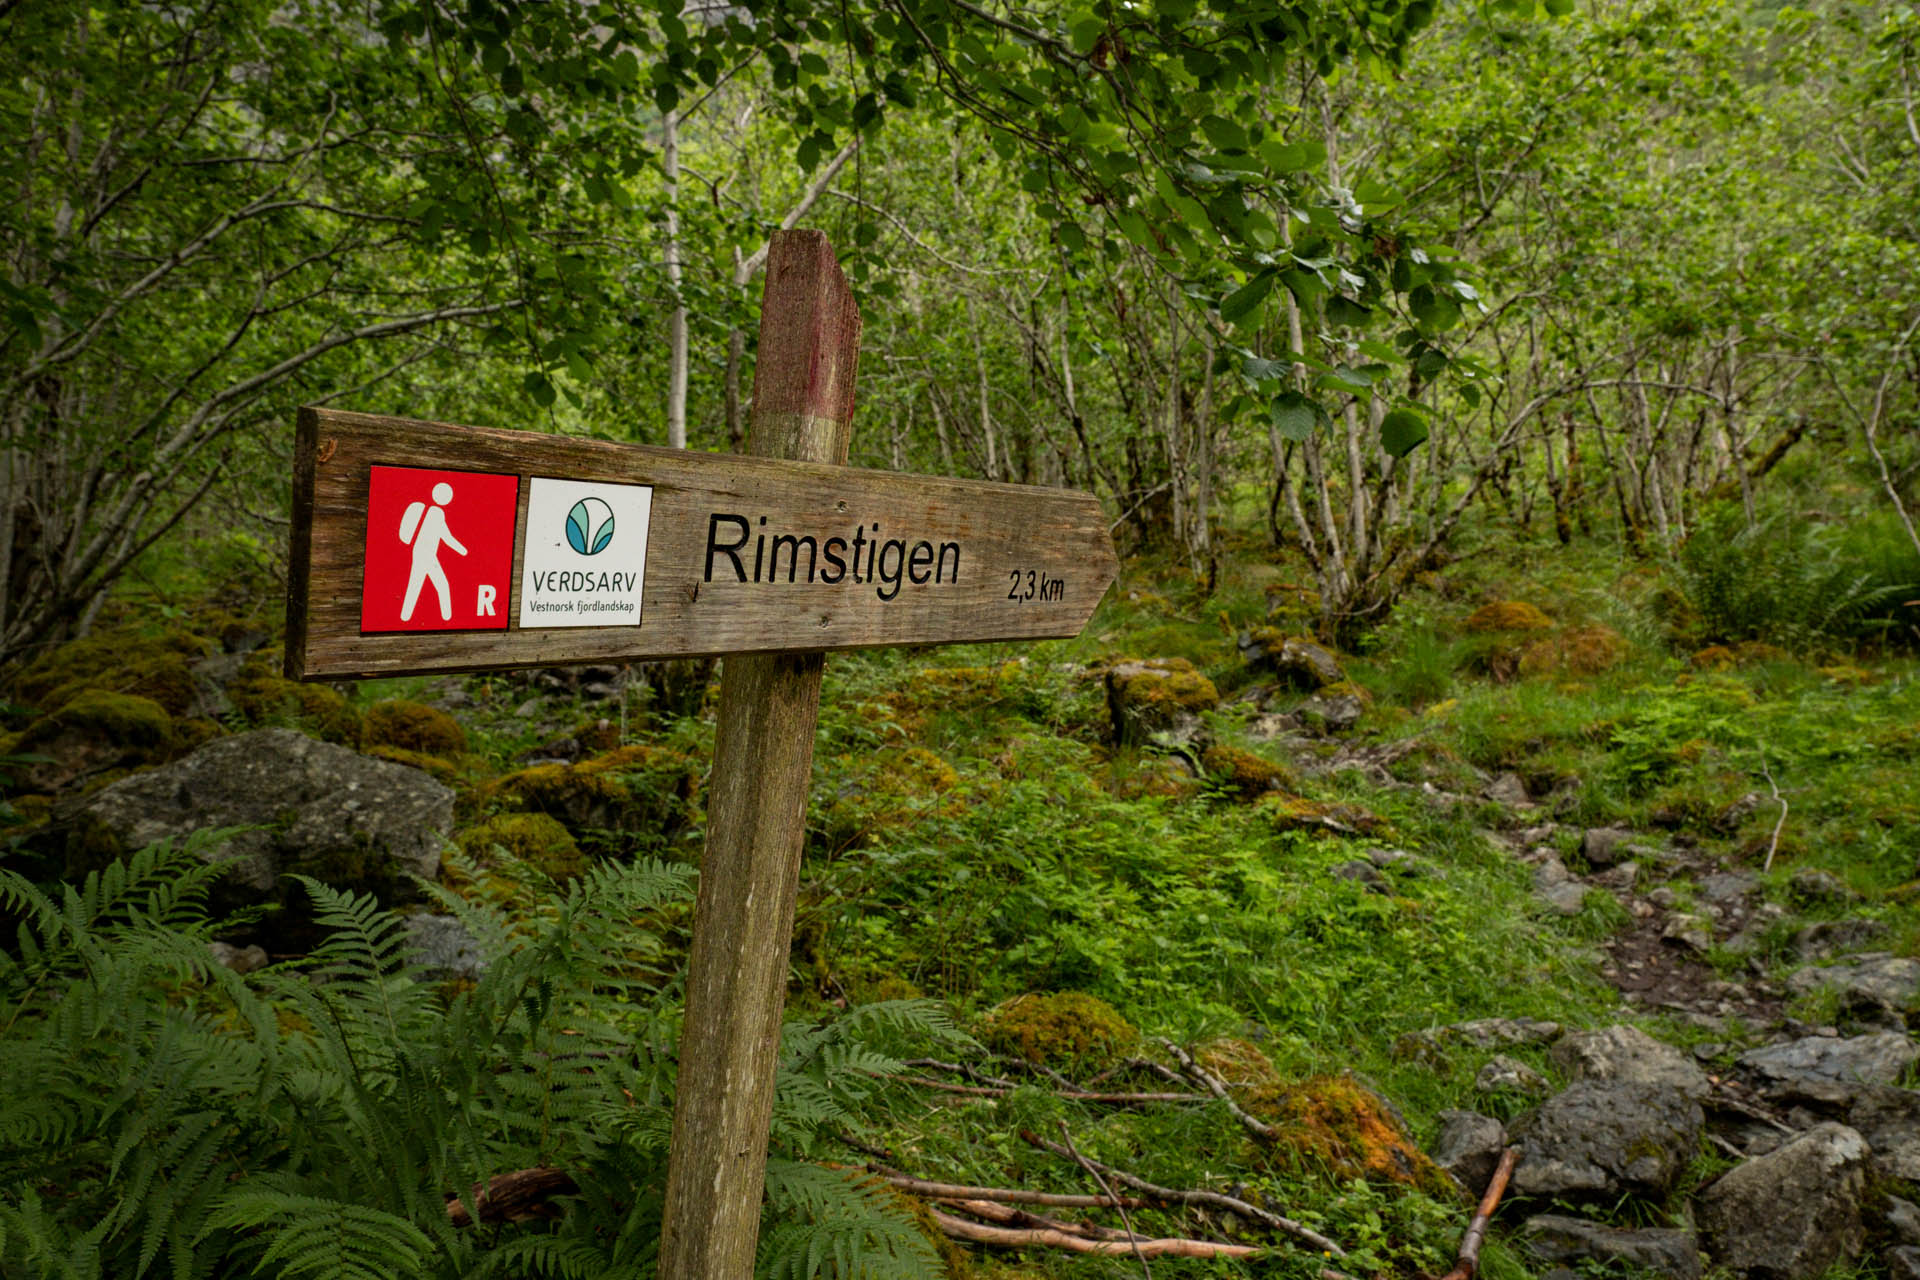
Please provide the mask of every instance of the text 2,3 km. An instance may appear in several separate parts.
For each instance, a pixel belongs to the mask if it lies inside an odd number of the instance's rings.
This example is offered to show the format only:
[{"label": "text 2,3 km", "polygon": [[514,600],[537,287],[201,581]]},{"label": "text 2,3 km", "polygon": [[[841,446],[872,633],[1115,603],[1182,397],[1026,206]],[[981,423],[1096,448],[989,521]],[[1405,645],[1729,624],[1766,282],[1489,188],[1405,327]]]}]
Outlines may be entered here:
[{"label": "text 2,3 km", "polygon": [[1058,602],[1064,599],[1065,580],[1031,569],[1009,571],[1010,588],[1007,594],[1009,600],[1020,602]]}]

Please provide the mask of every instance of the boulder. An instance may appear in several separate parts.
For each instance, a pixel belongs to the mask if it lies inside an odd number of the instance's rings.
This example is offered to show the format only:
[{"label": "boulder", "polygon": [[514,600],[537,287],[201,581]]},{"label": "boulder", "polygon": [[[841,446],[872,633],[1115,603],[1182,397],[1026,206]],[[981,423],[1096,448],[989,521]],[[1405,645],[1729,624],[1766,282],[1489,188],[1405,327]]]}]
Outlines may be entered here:
[{"label": "boulder", "polygon": [[1920,961],[1879,953],[1864,953],[1839,960],[1831,965],[1801,969],[1787,978],[1788,990],[1797,995],[1805,995],[1825,989],[1834,991],[1848,1010],[1901,1014],[1920,999]]},{"label": "boulder", "polygon": [[1347,676],[1334,656],[1322,646],[1302,637],[1286,635],[1271,627],[1258,627],[1239,633],[1236,642],[1242,658],[1251,666],[1270,669],[1292,687],[1308,690],[1316,690],[1345,681]]},{"label": "boulder", "polygon": [[1364,715],[1367,703],[1364,697],[1357,692],[1328,690],[1322,691],[1307,699],[1295,710],[1294,715],[1304,728],[1321,733],[1345,733],[1357,725]]},{"label": "boulder", "polygon": [[1867,1179],[1869,1147],[1858,1132],[1841,1124],[1824,1123],[1807,1130],[1768,1154],[1738,1165],[1695,1197],[1696,1217],[1713,1261],[1740,1276],[1779,1280],[1811,1280],[1840,1260],[1856,1258],[1865,1240],[1861,1209]]},{"label": "boulder", "polygon": [[1509,1092],[1540,1097],[1550,1091],[1550,1084],[1540,1073],[1523,1061],[1504,1055],[1495,1055],[1477,1073],[1474,1083],[1475,1090],[1481,1093]]},{"label": "boulder", "polygon": [[221,941],[215,941],[209,944],[211,953],[216,962],[242,976],[264,967],[270,962],[267,952],[259,945],[237,946]]},{"label": "boulder", "polygon": [[1444,1025],[1430,1030],[1403,1035],[1396,1043],[1396,1053],[1401,1056],[1443,1061],[1448,1048],[1455,1045],[1481,1049],[1534,1045],[1550,1043],[1563,1033],[1563,1026],[1557,1022],[1528,1018],[1485,1018]]},{"label": "boulder", "polygon": [[1633,1230],[1612,1227],[1565,1215],[1544,1214],[1529,1218],[1521,1228],[1522,1246],[1540,1260],[1551,1263],[1595,1262],[1606,1268],[1631,1268],[1669,1280],[1699,1280],[1701,1268],[1697,1236],[1690,1230],[1657,1228]]},{"label": "boulder", "polygon": [[1431,1153],[1435,1163],[1462,1184],[1469,1192],[1477,1195],[1487,1184],[1507,1143],[1505,1128],[1499,1120],[1472,1111],[1444,1110],[1439,1113],[1440,1128]]},{"label": "boulder", "polygon": [[1555,913],[1565,916],[1577,915],[1582,909],[1587,887],[1570,872],[1558,856],[1549,854],[1533,871],[1533,884],[1536,895]]},{"label": "boulder", "polygon": [[1219,705],[1219,696],[1216,687],[1185,658],[1123,660],[1108,668],[1104,679],[1114,741],[1124,745],[1140,745],[1150,742],[1174,743],[1192,740],[1200,730],[1200,714]]},{"label": "boulder", "polygon": [[11,748],[11,753],[28,759],[23,770],[28,788],[51,793],[108,770],[156,762],[172,752],[176,744],[175,725],[166,709],[150,698],[84,687],[53,711],[32,721]]},{"label": "boulder", "polygon": [[1920,1280],[1920,1249],[1912,1246],[1901,1246],[1888,1250],[1885,1259],[1888,1280]]},{"label": "boulder", "polygon": [[1795,900],[1808,905],[1838,905],[1857,900],[1858,895],[1837,876],[1826,870],[1815,868],[1803,868],[1795,871],[1789,879],[1788,891]]},{"label": "boulder", "polygon": [[1894,1240],[1903,1245],[1920,1245],[1920,1207],[1909,1201],[1896,1196],[1888,1196],[1885,1214],[1885,1223]]},{"label": "boulder", "polygon": [[1848,1111],[1847,1122],[1871,1145],[1874,1168],[1886,1176],[1920,1183],[1920,1092],[1885,1086],[1862,1086]]},{"label": "boulder", "polygon": [[1863,1085],[1890,1085],[1920,1053],[1905,1034],[1886,1031],[1848,1038],[1812,1036],[1751,1050],[1736,1060],[1738,1068],[1773,1100],[1783,1102],[1810,1102],[1844,1106]]},{"label": "boulder", "polygon": [[478,942],[459,919],[451,915],[421,913],[407,917],[405,924],[413,963],[419,976],[429,981],[474,980],[486,970],[487,962]]},{"label": "boulder", "polygon": [[1549,1059],[1572,1079],[1611,1081],[1672,1087],[1694,1100],[1703,1099],[1711,1088],[1706,1074],[1687,1055],[1633,1027],[1620,1025],[1592,1031],[1570,1032],[1553,1045]]},{"label": "boulder", "polygon": [[1533,801],[1522,778],[1516,773],[1510,771],[1499,774],[1483,788],[1482,794],[1486,799],[1509,808],[1521,809],[1533,807]]},{"label": "boulder", "polygon": [[1636,839],[1636,833],[1629,829],[1609,827],[1589,829],[1584,832],[1581,845],[1581,856],[1592,870],[1602,870],[1612,867],[1634,856],[1637,851],[1631,843]]},{"label": "boulder", "polygon": [[1546,1101],[1514,1129],[1523,1154],[1512,1183],[1517,1195],[1536,1198],[1611,1199],[1630,1194],[1659,1199],[1670,1191],[1698,1149],[1705,1118],[1699,1104],[1675,1089],[1664,1086],[1584,1080]]},{"label": "boulder", "polygon": [[398,898],[412,896],[414,879],[437,877],[443,843],[452,824],[453,792],[417,769],[369,758],[287,729],[265,729],[214,740],[177,762],[122,779],[64,811],[71,852],[90,858],[127,852],[165,838],[179,838],[204,828],[249,827],[207,855],[229,864],[232,879],[258,894],[272,894],[286,873],[304,873],[331,885]]}]

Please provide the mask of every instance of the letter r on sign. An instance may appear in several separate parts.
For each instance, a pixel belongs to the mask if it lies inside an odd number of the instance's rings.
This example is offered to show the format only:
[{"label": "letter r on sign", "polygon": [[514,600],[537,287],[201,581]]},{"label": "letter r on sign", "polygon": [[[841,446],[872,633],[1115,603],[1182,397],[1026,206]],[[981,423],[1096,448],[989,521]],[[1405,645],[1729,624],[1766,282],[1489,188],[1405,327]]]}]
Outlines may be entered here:
[{"label": "letter r on sign", "polygon": [[476,616],[495,616],[496,587],[491,584],[479,584],[477,588]]}]

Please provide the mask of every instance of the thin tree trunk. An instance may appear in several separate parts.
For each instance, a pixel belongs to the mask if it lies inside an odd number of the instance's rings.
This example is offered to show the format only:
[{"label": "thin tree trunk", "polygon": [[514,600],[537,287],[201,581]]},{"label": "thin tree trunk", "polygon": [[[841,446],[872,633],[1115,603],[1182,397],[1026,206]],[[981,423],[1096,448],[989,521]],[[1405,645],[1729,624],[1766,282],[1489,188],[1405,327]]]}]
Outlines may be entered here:
[{"label": "thin tree trunk", "polygon": [[666,190],[666,235],[665,266],[668,285],[673,297],[673,307],[669,315],[669,382],[666,413],[668,447],[678,449],[686,447],[686,416],[688,381],[688,315],[681,292],[683,280],[678,202],[680,169],[679,158],[679,115],[668,111],[663,118],[663,147],[662,164]]}]

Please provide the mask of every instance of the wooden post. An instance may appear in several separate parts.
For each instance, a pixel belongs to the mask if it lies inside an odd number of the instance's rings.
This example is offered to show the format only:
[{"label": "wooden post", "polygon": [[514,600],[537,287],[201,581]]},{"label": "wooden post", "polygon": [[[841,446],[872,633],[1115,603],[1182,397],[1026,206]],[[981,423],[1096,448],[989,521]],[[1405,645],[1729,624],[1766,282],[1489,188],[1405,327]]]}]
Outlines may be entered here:
[{"label": "wooden post", "polygon": [[[753,1269],[823,665],[819,653],[732,655],[724,662],[706,844],[695,917],[658,1276],[662,1280],[748,1280]],[[769,252],[748,452],[765,457],[843,464],[848,454],[860,323],[856,307],[824,234],[812,231],[776,232]]]}]

